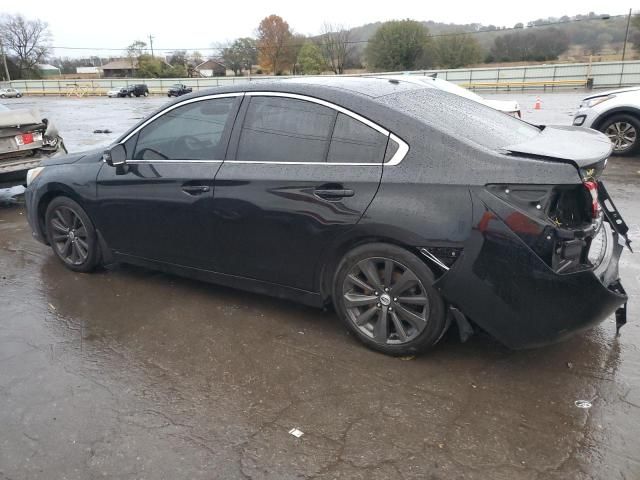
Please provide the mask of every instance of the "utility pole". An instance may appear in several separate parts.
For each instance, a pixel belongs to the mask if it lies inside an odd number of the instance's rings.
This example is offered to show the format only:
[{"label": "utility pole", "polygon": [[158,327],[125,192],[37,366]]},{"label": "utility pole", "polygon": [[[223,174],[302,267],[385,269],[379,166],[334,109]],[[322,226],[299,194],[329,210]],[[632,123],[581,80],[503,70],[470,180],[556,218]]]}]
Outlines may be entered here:
[{"label": "utility pole", "polygon": [[626,47],[628,39],[630,24],[632,14],[632,10],[630,7],[627,21],[625,37],[623,47],[622,57],[622,61],[625,61]]},{"label": "utility pole", "polygon": [[2,42],[0,39],[0,55],[2,55],[4,68],[6,81],[10,81],[11,80],[7,64],[6,56],[4,51],[4,47]]},{"label": "utility pole", "polygon": [[154,38],[151,34],[147,37],[149,37],[151,53],[153,58],[154,58],[153,42],[153,38]]}]

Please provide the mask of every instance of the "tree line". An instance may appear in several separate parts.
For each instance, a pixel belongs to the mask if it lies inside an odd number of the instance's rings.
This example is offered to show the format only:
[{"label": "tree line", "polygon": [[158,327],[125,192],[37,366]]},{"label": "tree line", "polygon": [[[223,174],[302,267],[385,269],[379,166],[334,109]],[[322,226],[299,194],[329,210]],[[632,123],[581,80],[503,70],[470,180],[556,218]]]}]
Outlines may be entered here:
[{"label": "tree line", "polygon": [[[616,28],[612,28],[610,23],[598,21],[595,13],[582,16],[540,19],[508,29],[474,24],[467,26],[446,25],[412,20],[394,20],[375,25],[349,29],[342,25],[325,23],[318,35],[308,37],[294,31],[286,20],[277,15],[268,15],[257,26],[255,37],[244,37],[236,39],[227,46],[216,47],[217,54],[213,56],[236,75],[259,73],[280,74],[316,74],[330,71],[338,75],[350,68],[365,68],[371,71],[394,71],[439,68],[458,68],[481,63],[502,62],[543,61],[555,60],[573,44],[578,42],[594,53],[604,45],[625,39],[620,27],[621,18],[615,19]],[[6,53],[7,64],[12,78],[38,77],[37,64],[45,62],[51,53],[51,33],[46,22],[28,19],[20,15],[3,15],[0,19],[0,42]],[[174,51],[169,57],[150,55],[145,42],[135,41],[127,49],[127,57],[136,60],[139,75],[145,77],[181,77],[191,75],[194,67],[203,57],[199,52]],[[634,15],[630,39],[640,52],[640,16]],[[56,59],[64,73],[71,73],[80,61],[68,59]],[[544,26],[550,23],[566,23],[560,26]],[[363,39],[360,35],[365,29],[368,33]],[[594,20],[586,25],[582,20]],[[5,68],[0,67],[1,78]]]}]

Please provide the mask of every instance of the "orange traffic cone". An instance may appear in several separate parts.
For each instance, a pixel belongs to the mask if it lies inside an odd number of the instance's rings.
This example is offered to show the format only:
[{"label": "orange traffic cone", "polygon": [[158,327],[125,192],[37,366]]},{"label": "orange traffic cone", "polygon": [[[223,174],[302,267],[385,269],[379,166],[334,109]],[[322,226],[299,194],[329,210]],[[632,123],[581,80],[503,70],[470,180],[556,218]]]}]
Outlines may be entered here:
[{"label": "orange traffic cone", "polygon": [[534,109],[536,110],[540,110],[541,108],[541,100],[539,96],[538,96],[534,105]]}]

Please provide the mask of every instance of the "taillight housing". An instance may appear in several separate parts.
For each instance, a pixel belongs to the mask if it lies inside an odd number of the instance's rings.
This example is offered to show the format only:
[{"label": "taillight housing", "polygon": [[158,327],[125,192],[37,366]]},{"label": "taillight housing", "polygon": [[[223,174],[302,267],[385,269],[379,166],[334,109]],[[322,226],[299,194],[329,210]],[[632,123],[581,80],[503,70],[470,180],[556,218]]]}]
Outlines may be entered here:
[{"label": "taillight housing", "polygon": [[42,141],[42,133],[38,132],[30,132],[22,134],[15,136],[15,140],[18,146],[28,145],[35,142]]},{"label": "taillight housing", "polygon": [[598,193],[598,185],[596,181],[589,180],[583,182],[584,187],[585,187],[590,195],[591,201],[591,206],[590,211],[592,219],[596,219],[600,216],[601,212],[601,207],[599,202]]}]

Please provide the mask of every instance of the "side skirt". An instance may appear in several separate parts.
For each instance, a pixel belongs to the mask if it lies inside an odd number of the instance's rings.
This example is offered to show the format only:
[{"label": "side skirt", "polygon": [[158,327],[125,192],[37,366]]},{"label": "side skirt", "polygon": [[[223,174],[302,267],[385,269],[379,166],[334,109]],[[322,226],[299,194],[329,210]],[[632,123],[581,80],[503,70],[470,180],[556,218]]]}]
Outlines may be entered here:
[{"label": "side skirt", "polygon": [[323,302],[320,294],[264,281],[226,274],[168,263],[120,253],[114,252],[113,257],[114,261],[140,266],[167,273],[203,281],[229,287],[288,300],[319,308],[323,308]]}]

